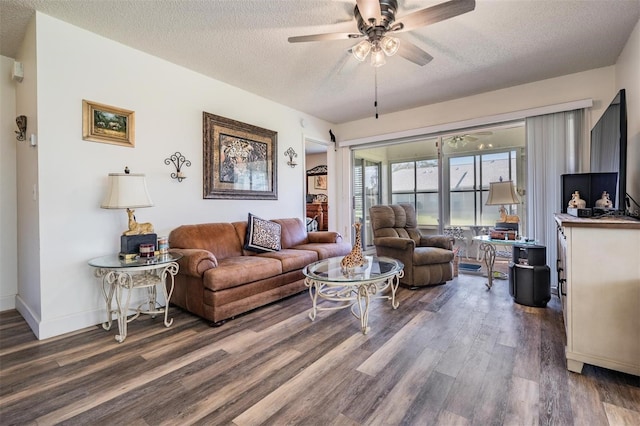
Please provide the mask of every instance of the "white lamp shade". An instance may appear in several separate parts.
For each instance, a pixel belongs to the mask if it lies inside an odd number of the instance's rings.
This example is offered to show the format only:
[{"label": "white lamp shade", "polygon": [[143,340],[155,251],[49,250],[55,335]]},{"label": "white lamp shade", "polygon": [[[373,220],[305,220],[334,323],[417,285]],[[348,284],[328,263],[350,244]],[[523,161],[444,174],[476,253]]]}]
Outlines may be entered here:
[{"label": "white lamp shade", "polygon": [[148,193],[144,174],[111,173],[108,177],[108,187],[106,196],[101,204],[101,208],[110,209],[123,209],[128,208],[132,209],[144,207],[151,207],[153,204]]},{"label": "white lamp shade", "polygon": [[489,195],[487,200],[486,205],[499,205],[518,204],[519,202],[518,198],[515,191],[515,188],[512,181],[500,181],[498,182],[491,182],[490,184]]}]

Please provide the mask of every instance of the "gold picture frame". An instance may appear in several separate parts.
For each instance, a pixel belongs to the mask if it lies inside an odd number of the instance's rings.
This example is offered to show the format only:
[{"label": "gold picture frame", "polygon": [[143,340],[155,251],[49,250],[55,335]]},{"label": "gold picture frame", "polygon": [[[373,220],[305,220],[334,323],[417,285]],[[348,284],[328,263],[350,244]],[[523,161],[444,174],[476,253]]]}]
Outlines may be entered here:
[{"label": "gold picture frame", "polygon": [[277,132],[208,113],[203,111],[203,199],[268,199],[277,200],[277,163],[276,159],[277,147]]},{"label": "gold picture frame", "polygon": [[85,100],[82,101],[83,119],[83,140],[112,144],[129,147],[135,147],[135,112],[128,110]]}]

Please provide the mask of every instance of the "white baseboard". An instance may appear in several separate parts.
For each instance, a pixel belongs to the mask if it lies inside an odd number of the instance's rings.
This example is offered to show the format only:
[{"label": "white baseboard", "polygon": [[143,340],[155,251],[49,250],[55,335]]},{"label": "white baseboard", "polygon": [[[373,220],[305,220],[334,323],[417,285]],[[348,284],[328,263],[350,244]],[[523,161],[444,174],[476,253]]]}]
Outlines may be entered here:
[{"label": "white baseboard", "polygon": [[39,339],[39,329],[40,319],[29,307],[19,295],[16,295],[15,300],[15,306],[16,310],[20,313],[27,323],[37,338]]},{"label": "white baseboard", "polygon": [[[16,308],[23,317],[37,338],[42,340],[94,326],[103,323],[106,319],[106,307],[97,308],[89,311],[79,312],[67,316],[55,318],[51,320],[43,321],[30,309],[19,296],[15,296],[16,304]],[[135,307],[142,303],[144,299],[132,300],[130,305]],[[158,303],[162,305],[164,302],[164,297],[158,294]],[[115,325],[117,331],[117,321]]]}]

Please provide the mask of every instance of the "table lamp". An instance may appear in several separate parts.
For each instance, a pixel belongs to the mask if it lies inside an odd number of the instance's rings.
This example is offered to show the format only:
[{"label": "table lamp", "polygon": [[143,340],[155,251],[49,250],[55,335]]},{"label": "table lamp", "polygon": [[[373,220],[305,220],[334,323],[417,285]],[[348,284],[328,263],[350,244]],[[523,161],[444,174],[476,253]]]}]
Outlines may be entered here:
[{"label": "table lamp", "polygon": [[501,177],[499,182],[490,182],[489,196],[485,205],[500,205],[500,218],[498,222],[496,222],[496,227],[512,229],[518,230],[519,217],[516,215],[508,215],[506,210],[505,205],[518,204],[519,201],[512,181],[503,181]]},{"label": "table lamp", "polygon": [[121,236],[121,255],[134,254],[139,253],[139,248],[140,244],[153,244],[155,248],[157,240],[157,235],[153,233],[154,229],[152,223],[138,223],[135,218],[135,208],[151,207],[153,204],[148,193],[144,174],[134,174],[130,173],[128,168],[125,168],[125,173],[110,173],[108,176],[108,186],[107,193],[101,205],[101,208],[110,209],[126,209],[128,216],[128,229],[123,232]]}]

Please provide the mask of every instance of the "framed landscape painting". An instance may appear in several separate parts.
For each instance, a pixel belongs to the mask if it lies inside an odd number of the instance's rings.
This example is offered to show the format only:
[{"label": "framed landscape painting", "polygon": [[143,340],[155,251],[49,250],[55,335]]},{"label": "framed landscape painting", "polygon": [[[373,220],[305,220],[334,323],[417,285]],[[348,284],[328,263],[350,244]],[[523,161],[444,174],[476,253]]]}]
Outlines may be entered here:
[{"label": "framed landscape painting", "polygon": [[203,112],[203,199],[277,199],[277,164],[275,160],[277,151],[277,132],[247,124],[205,112]]},{"label": "framed landscape painting", "polygon": [[83,100],[83,139],[96,142],[114,144],[129,147],[135,147],[135,112],[128,110]]}]

